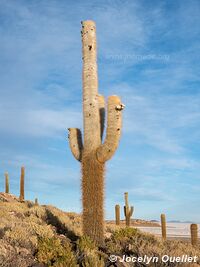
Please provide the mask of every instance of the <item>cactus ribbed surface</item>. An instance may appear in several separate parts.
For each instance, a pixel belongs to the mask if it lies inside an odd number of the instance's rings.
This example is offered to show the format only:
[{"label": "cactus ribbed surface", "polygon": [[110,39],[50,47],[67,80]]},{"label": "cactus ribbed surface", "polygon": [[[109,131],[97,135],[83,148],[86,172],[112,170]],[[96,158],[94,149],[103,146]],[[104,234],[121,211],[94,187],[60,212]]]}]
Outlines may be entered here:
[{"label": "cactus ribbed surface", "polygon": [[111,96],[108,98],[107,111],[107,127],[105,140],[102,144],[102,139],[104,128],[105,106],[104,97],[98,94],[97,56],[96,45],[96,27],[94,21],[83,21],[81,33],[82,37],[83,71],[82,75],[83,79],[83,109],[84,143],[82,140],[82,135],[80,129],[74,128],[69,128],[69,140],[72,153],[77,160],[81,162],[82,170],[82,194],[83,216],[83,233],[98,243],[101,244],[104,238],[104,168],[105,162],[111,158],[117,148],[119,142],[121,130],[121,112],[124,107],[118,96]]},{"label": "cactus ribbed surface", "polygon": [[5,193],[9,193],[9,176],[7,172],[5,174]]},{"label": "cactus ribbed surface", "polygon": [[128,192],[126,192],[124,193],[125,199],[124,213],[126,220],[126,226],[128,226],[129,228],[131,220],[131,216],[132,216],[134,211],[134,207],[133,206],[129,207],[128,198]]},{"label": "cactus ribbed surface", "polygon": [[166,218],[165,214],[161,214],[161,223],[162,235],[162,239],[165,240],[166,240],[167,236],[166,229]]},{"label": "cactus ribbed surface", "polygon": [[25,172],[25,168],[23,167],[21,167],[21,171],[20,182],[20,198],[19,198],[22,203],[24,200],[25,195],[24,192],[24,184]]},{"label": "cactus ribbed surface", "polygon": [[116,221],[116,225],[120,225],[120,205],[115,205],[115,215]]},{"label": "cactus ribbed surface", "polygon": [[194,247],[195,246],[198,244],[198,225],[196,224],[191,224],[190,228],[191,232],[191,243]]}]

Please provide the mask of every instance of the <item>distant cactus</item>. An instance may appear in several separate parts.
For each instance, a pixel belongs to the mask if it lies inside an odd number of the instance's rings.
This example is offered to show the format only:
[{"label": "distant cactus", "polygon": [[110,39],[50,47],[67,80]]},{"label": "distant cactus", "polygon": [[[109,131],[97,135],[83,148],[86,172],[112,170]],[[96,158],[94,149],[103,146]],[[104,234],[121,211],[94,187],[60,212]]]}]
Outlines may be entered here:
[{"label": "distant cactus", "polygon": [[165,240],[166,240],[167,236],[166,229],[166,218],[165,214],[161,214],[161,223],[162,235],[162,239]]},{"label": "distant cactus", "polygon": [[88,236],[94,241],[99,244],[104,243],[104,163],[112,157],[118,146],[121,133],[122,112],[121,112],[124,106],[121,102],[119,97],[115,95],[108,98],[108,111],[106,137],[104,143],[102,143],[102,138],[104,130],[105,108],[105,104],[104,97],[98,94],[97,54],[96,47],[96,27],[94,21],[83,21],[81,35],[82,33],[83,73],[82,71],[83,83],[83,115],[84,137],[84,145],[83,143],[80,129],[74,128],[69,128],[69,141],[71,150],[74,157],[81,162],[82,170],[82,194],[83,216],[83,233]]},{"label": "distant cactus", "polygon": [[116,221],[116,225],[120,225],[120,205],[116,205],[115,208],[115,215]]},{"label": "distant cactus", "polygon": [[19,198],[22,203],[24,200],[24,195],[25,197],[24,190],[24,186],[25,172],[25,168],[23,167],[21,167],[21,171],[20,182],[20,197]]},{"label": "distant cactus", "polygon": [[126,220],[126,226],[130,226],[131,219],[131,215],[132,216],[134,211],[134,207],[132,205],[130,209],[129,207],[128,200],[128,192],[126,192],[124,193],[125,197],[125,200],[124,213]]},{"label": "distant cactus", "polygon": [[5,193],[9,193],[9,176],[7,172],[5,174]]},{"label": "distant cactus", "polygon": [[35,198],[35,205],[38,206],[39,205],[38,200],[38,198]]},{"label": "distant cactus", "polygon": [[191,243],[194,247],[195,246],[198,244],[198,225],[196,224],[191,224],[190,228],[191,232]]}]

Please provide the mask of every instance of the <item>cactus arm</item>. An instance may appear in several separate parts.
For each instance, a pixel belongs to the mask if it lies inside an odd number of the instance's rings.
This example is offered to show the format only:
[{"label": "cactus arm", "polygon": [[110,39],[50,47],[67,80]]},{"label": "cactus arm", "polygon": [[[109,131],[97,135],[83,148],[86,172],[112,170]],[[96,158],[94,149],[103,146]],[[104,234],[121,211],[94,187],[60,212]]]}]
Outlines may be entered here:
[{"label": "cactus arm", "polygon": [[124,193],[125,201],[125,206],[128,207],[129,206],[128,201],[128,192],[126,192]]},{"label": "cactus arm", "polygon": [[105,101],[104,96],[100,95],[98,95],[99,111],[100,123],[100,127],[101,139],[102,141],[103,136],[105,120]]},{"label": "cactus arm", "polygon": [[124,206],[124,213],[125,217],[132,217],[134,211],[134,207],[132,205],[130,209],[128,207]]},{"label": "cactus arm", "polygon": [[127,208],[128,207],[124,206],[124,212],[125,218],[127,215]]},{"label": "cactus arm", "polygon": [[82,140],[81,130],[77,128],[69,128],[68,131],[68,135],[70,147],[73,155],[78,161],[81,161],[83,147]]},{"label": "cactus arm", "polygon": [[129,209],[128,196],[128,192],[126,192],[124,193],[125,201],[124,211],[126,222],[126,226],[130,226],[130,222],[132,221],[130,221],[132,214],[133,216],[134,208],[132,205]]},{"label": "cactus arm", "polygon": [[132,206],[131,205],[130,214],[130,218],[132,216],[134,211],[134,207]]},{"label": "cactus arm", "polygon": [[117,96],[110,96],[108,99],[108,104],[107,111],[108,109],[107,124],[107,128],[105,142],[97,148],[97,157],[98,161],[103,163],[111,158],[115,152],[118,146],[119,141],[121,132],[122,112],[121,112],[124,106],[121,102],[119,97]]}]

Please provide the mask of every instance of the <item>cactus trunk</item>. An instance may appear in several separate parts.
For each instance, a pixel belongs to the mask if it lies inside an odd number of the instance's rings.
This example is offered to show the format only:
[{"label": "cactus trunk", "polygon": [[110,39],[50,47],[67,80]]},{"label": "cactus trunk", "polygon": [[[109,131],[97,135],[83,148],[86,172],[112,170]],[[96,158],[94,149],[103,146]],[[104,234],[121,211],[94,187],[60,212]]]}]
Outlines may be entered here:
[{"label": "cactus trunk", "polygon": [[165,214],[161,214],[161,221],[162,235],[162,239],[165,240],[166,240],[167,236],[166,229],[166,218]]},{"label": "cactus trunk", "polygon": [[115,215],[116,221],[116,225],[120,225],[120,205],[116,205],[115,208]]},{"label": "cactus trunk", "polygon": [[7,172],[5,174],[5,193],[9,193],[9,176]]},{"label": "cactus trunk", "polygon": [[190,231],[191,229],[191,243],[194,247],[195,246],[198,244],[198,225],[196,224],[191,224]]},{"label": "cactus trunk", "polygon": [[104,223],[104,211],[103,207],[104,199],[104,164],[100,163],[95,159],[94,154],[87,155],[83,155],[82,168],[82,194],[83,216],[83,230],[84,234],[90,236],[91,238],[99,243],[103,243]]},{"label": "cactus trunk", "polygon": [[97,56],[96,45],[96,27],[94,21],[84,21],[82,24],[82,42],[83,64],[83,108],[84,142],[82,142],[82,138],[81,131],[76,128],[69,128],[69,139],[71,151],[75,158],[81,162],[82,170],[82,194],[83,216],[83,233],[87,235],[99,244],[103,244],[104,234],[104,166],[106,161],[111,158],[117,148],[120,136],[121,128],[121,111],[123,107],[118,96],[113,96],[109,97],[108,102],[108,112],[106,137],[104,142],[102,145],[102,139],[104,128],[105,105],[104,101],[104,97],[98,94]]},{"label": "cactus trunk", "polygon": [[24,184],[25,172],[25,168],[23,167],[21,167],[21,171],[20,182],[20,201],[23,202],[24,200],[25,195],[24,192]]},{"label": "cactus trunk", "polygon": [[125,199],[124,213],[126,221],[126,226],[129,227],[131,223],[131,217],[133,214],[134,208],[132,205],[131,208],[129,207],[128,198],[128,192],[126,192],[124,193]]}]

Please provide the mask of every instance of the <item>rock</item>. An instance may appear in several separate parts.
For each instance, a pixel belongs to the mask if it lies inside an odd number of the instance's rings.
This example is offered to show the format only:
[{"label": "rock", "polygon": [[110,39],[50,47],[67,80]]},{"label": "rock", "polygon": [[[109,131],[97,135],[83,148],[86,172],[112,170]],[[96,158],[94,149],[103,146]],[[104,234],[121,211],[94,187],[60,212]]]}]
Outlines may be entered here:
[{"label": "rock", "polygon": [[0,201],[5,202],[19,202],[19,199],[15,196],[11,194],[1,192],[0,195]]}]

